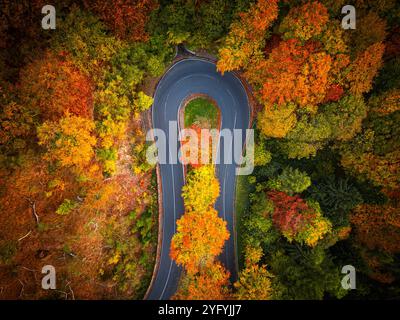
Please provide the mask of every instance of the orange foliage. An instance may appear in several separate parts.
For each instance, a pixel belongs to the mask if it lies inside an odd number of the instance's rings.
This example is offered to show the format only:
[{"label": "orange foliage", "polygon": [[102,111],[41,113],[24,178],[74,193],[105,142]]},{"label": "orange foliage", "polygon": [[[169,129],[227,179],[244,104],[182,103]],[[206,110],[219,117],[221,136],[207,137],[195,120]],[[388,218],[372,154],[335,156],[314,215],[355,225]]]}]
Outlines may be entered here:
[{"label": "orange foliage", "polygon": [[314,42],[308,42],[303,47],[298,40],[292,39],[291,40],[283,41],[275,48],[271,52],[268,59],[252,65],[246,73],[246,77],[253,83],[261,86],[259,93],[261,99],[266,103],[272,104],[276,103],[281,105],[288,102],[296,102],[302,106],[319,104],[324,100],[329,82],[328,77],[331,67],[332,60],[329,54],[318,51],[318,45]]},{"label": "orange foliage", "polygon": [[84,2],[86,6],[100,16],[100,17],[106,24],[109,28],[113,30],[118,37],[134,41],[144,41],[148,39],[148,36],[145,30],[146,24],[149,18],[151,12],[157,8],[158,4],[156,0],[105,0],[85,0]]},{"label": "orange foliage", "polygon": [[284,34],[285,39],[296,38],[304,41],[308,40],[313,37],[319,35],[328,21],[329,17],[328,11],[325,6],[318,2],[311,2],[303,5],[299,7],[295,7],[290,10],[288,15],[284,18],[280,27],[279,31]]},{"label": "orange foliage", "polygon": [[350,84],[350,92],[355,95],[360,95],[364,93],[369,92],[372,88],[372,84],[373,80],[377,74],[382,65],[382,57],[385,49],[385,45],[380,42],[369,47],[363,52],[357,56],[356,60],[352,63],[350,67],[350,71],[347,78]]},{"label": "orange foliage", "polygon": [[229,298],[229,291],[228,287],[229,283],[229,274],[219,262],[215,262],[203,268],[195,275],[190,275],[182,280],[182,285],[177,292],[173,299],[180,300],[224,300]]},{"label": "orange foliage", "polygon": [[203,212],[187,212],[177,222],[177,233],[172,237],[170,256],[179,265],[184,266],[188,273],[193,274],[199,271],[201,267],[211,263],[215,257],[221,253],[224,243],[229,237],[229,233],[227,229],[225,221],[218,217],[218,213],[215,209],[211,208]]},{"label": "orange foliage", "polygon": [[194,168],[198,168],[203,165],[208,164],[212,164],[212,160],[216,147],[213,143],[212,131],[207,129],[202,129],[199,125],[194,124],[189,128],[184,130],[190,130],[194,134],[196,138],[188,135],[187,139],[183,138],[181,141],[182,146],[181,149],[182,153],[180,159],[183,164],[190,165]]},{"label": "orange foliage", "polygon": [[379,96],[375,96],[371,98],[370,97],[369,104],[371,106],[371,110],[375,112],[383,115],[387,115],[400,110],[400,89],[396,88],[385,92]]},{"label": "orange foliage", "polygon": [[239,14],[240,19],[231,25],[231,29],[226,39],[225,44],[219,51],[220,58],[217,64],[217,69],[223,74],[228,71],[236,70],[247,65],[250,59],[263,45],[263,41],[266,31],[278,15],[278,9],[277,0],[258,0],[255,4],[251,6],[248,12]]},{"label": "orange foliage", "polygon": [[46,53],[44,57],[36,60],[25,67],[20,74],[20,87],[22,99],[26,105],[40,113],[43,120],[49,120],[54,121],[59,119],[68,113],[91,119],[93,110],[92,85],[89,79],[79,72],[79,71],[68,58],[68,54],[64,53],[57,55],[50,53]]},{"label": "orange foliage", "polygon": [[93,121],[79,117],[66,115],[68,117],[63,118],[58,122],[45,122],[42,126],[38,128],[38,132],[39,144],[44,146],[48,149],[44,159],[54,161],[62,167],[74,167],[80,171],[87,167],[90,163],[94,156],[94,147],[96,143],[96,139],[92,134],[95,126]]},{"label": "orange foliage", "polygon": [[376,205],[361,205],[356,207],[351,216],[351,221],[354,226],[355,233],[358,240],[361,244],[366,246],[370,249],[380,249],[390,253],[396,253],[400,252],[400,208],[397,206],[386,205],[382,206]]}]

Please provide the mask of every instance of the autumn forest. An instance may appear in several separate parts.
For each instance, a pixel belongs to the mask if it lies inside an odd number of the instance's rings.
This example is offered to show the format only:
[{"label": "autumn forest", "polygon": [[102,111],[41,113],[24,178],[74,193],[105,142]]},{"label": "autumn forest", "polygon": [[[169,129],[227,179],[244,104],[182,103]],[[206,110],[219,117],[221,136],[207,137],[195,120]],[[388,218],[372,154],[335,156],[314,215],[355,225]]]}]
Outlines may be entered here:
[{"label": "autumn forest", "polygon": [[[199,164],[185,158],[185,184],[181,191],[184,208],[171,241],[169,256],[181,269],[177,290],[171,300],[249,300],[400,299],[400,2],[393,0],[76,0],[3,0],[0,5],[0,300],[73,299],[145,299],[154,280],[160,253],[161,191],[159,167],[145,160],[151,144],[145,136],[152,127],[152,108],[157,84],[171,66],[190,53],[214,62],[219,75],[234,73],[245,84],[251,107],[251,127],[255,133],[254,172],[236,178],[234,206],[235,232],[230,232],[215,206],[222,192],[214,164]],[[200,95],[186,104],[182,125],[198,132],[202,129],[219,129],[221,117],[216,101]],[[227,241],[235,237],[238,271],[236,280],[219,258]],[[53,265],[57,273],[57,289],[45,290],[42,285],[43,265]],[[42,8],[51,2],[56,11],[56,29],[44,29]],[[343,9],[347,4],[355,9],[355,28],[343,28]],[[346,287],[343,283],[345,265],[356,271],[356,288]],[[200,148],[199,157],[207,151]]]}]

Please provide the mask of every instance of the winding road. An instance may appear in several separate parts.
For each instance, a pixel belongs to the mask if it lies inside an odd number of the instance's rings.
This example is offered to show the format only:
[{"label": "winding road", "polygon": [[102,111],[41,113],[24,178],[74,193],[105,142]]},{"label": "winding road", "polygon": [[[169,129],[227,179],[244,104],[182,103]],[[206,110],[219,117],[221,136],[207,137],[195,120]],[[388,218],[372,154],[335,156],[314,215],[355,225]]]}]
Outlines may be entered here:
[{"label": "winding road", "polygon": [[[193,94],[206,94],[215,100],[221,111],[221,128],[246,130],[249,126],[250,112],[247,95],[239,79],[233,73],[227,73],[223,76],[217,72],[215,64],[211,62],[197,58],[188,58],[175,63],[160,80],[155,93],[152,113],[153,127],[164,130],[167,137],[167,159],[173,159],[177,155],[168,153],[169,122],[178,120],[179,109],[184,99]],[[176,231],[176,222],[184,212],[183,200],[181,196],[181,191],[184,184],[184,172],[182,164],[159,164],[161,178],[163,211],[161,248],[158,267],[147,295],[148,300],[167,300],[176,292],[181,270],[169,256],[169,251],[172,237]],[[218,211],[221,218],[227,221],[230,238],[225,244],[224,250],[220,257],[221,261],[230,272],[232,281],[237,278],[237,266],[236,243],[234,227],[234,206],[236,175],[236,164],[223,164],[223,163],[216,166],[217,175],[220,183],[220,194],[215,207]],[[218,152],[224,148],[224,139],[220,139]],[[242,146],[244,143],[245,137],[243,133]],[[220,160],[223,160],[222,151]]]}]

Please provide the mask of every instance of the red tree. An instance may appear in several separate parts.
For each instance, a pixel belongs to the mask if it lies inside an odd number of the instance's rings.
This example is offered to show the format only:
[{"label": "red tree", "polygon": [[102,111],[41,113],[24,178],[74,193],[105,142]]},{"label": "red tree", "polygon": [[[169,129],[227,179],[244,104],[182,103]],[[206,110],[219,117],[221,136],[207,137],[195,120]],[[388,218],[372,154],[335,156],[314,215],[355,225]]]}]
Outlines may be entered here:
[{"label": "red tree", "polygon": [[290,196],[282,192],[272,191],[268,193],[269,198],[274,202],[275,208],[273,215],[273,220],[275,225],[283,232],[287,232],[290,234],[295,234],[301,229],[311,222],[311,221],[316,215],[312,211],[304,200],[297,195],[295,196]]},{"label": "red tree", "polygon": [[85,5],[99,16],[106,24],[109,28],[113,30],[118,37],[134,41],[144,41],[148,39],[148,36],[145,30],[146,24],[152,11],[157,8],[158,4],[156,0],[85,0]]},{"label": "red tree", "polygon": [[307,202],[298,196],[290,196],[285,193],[276,191],[272,191],[267,193],[269,197],[273,202],[275,207],[272,218],[275,225],[289,241],[295,240],[301,243],[304,243],[312,247],[329,232],[331,231],[332,226],[329,220],[321,216],[319,205],[315,203]]},{"label": "red tree", "polygon": [[344,93],[344,90],[340,85],[334,84],[328,88],[325,98],[325,101],[323,102],[335,102],[340,100]]},{"label": "red tree", "polygon": [[27,65],[22,71],[20,75],[20,84],[21,97],[25,104],[31,108],[38,111],[41,115],[43,120],[47,120],[56,121],[68,113],[82,117],[91,118],[93,110],[92,85],[90,80],[78,70],[68,58],[68,54],[64,53],[57,55],[48,52],[43,58],[40,58]]}]

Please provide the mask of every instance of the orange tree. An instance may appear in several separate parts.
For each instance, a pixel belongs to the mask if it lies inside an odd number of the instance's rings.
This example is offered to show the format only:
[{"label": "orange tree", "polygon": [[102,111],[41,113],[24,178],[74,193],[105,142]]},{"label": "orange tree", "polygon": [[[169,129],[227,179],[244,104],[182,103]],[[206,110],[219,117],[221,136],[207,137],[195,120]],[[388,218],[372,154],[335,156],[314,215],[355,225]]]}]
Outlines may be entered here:
[{"label": "orange tree", "polygon": [[329,74],[332,64],[332,59],[330,55],[320,50],[317,43],[313,42],[308,42],[303,46],[300,41],[294,39],[290,39],[285,41],[280,42],[278,46],[272,50],[267,59],[251,65],[246,72],[246,76],[248,80],[259,88],[258,94],[261,102],[272,104],[276,103],[280,105],[291,102],[295,102],[301,106],[312,105],[316,105],[322,102],[326,95],[329,82]]},{"label": "orange tree", "polygon": [[22,102],[40,114],[42,119],[54,121],[59,119],[67,113],[87,118],[92,117],[93,108],[92,87],[91,81],[76,68],[69,58],[67,53],[56,54],[47,52],[44,57],[36,60],[29,64],[21,71],[20,78],[20,94]]},{"label": "orange tree", "polygon": [[219,262],[215,262],[203,268],[195,275],[186,275],[182,280],[179,289],[172,299],[183,300],[222,300],[230,298],[230,291],[228,287],[229,283],[229,274]]},{"label": "orange tree", "polygon": [[202,212],[186,212],[177,223],[177,232],[172,239],[170,256],[175,260],[178,265],[182,265],[190,273],[196,273],[200,267],[205,266],[212,262],[215,257],[221,253],[224,243],[229,237],[229,233],[227,230],[225,221],[218,217],[218,213],[214,209],[210,208]]},{"label": "orange tree", "polygon": [[377,205],[367,205],[363,204],[355,208],[351,216],[351,221],[355,228],[355,233],[357,238],[360,243],[366,246],[370,249],[378,249],[386,251],[390,253],[396,253],[400,252],[400,212],[399,207],[388,205],[381,206]]},{"label": "orange tree", "polygon": [[349,89],[352,94],[356,95],[360,95],[370,91],[372,87],[372,82],[378,71],[382,65],[382,58],[385,48],[385,46],[381,41],[370,46],[364,51],[360,53],[350,67],[350,71],[347,76],[347,79],[349,83]]},{"label": "orange tree", "polygon": [[278,15],[278,0],[259,0],[253,4],[247,12],[243,12],[239,14],[239,19],[232,23],[230,31],[223,46],[219,51],[219,56],[220,58],[217,64],[217,68],[222,74],[225,72],[239,69],[246,66],[249,62],[251,57],[259,52],[264,42],[264,38],[266,31],[277,17]]}]

